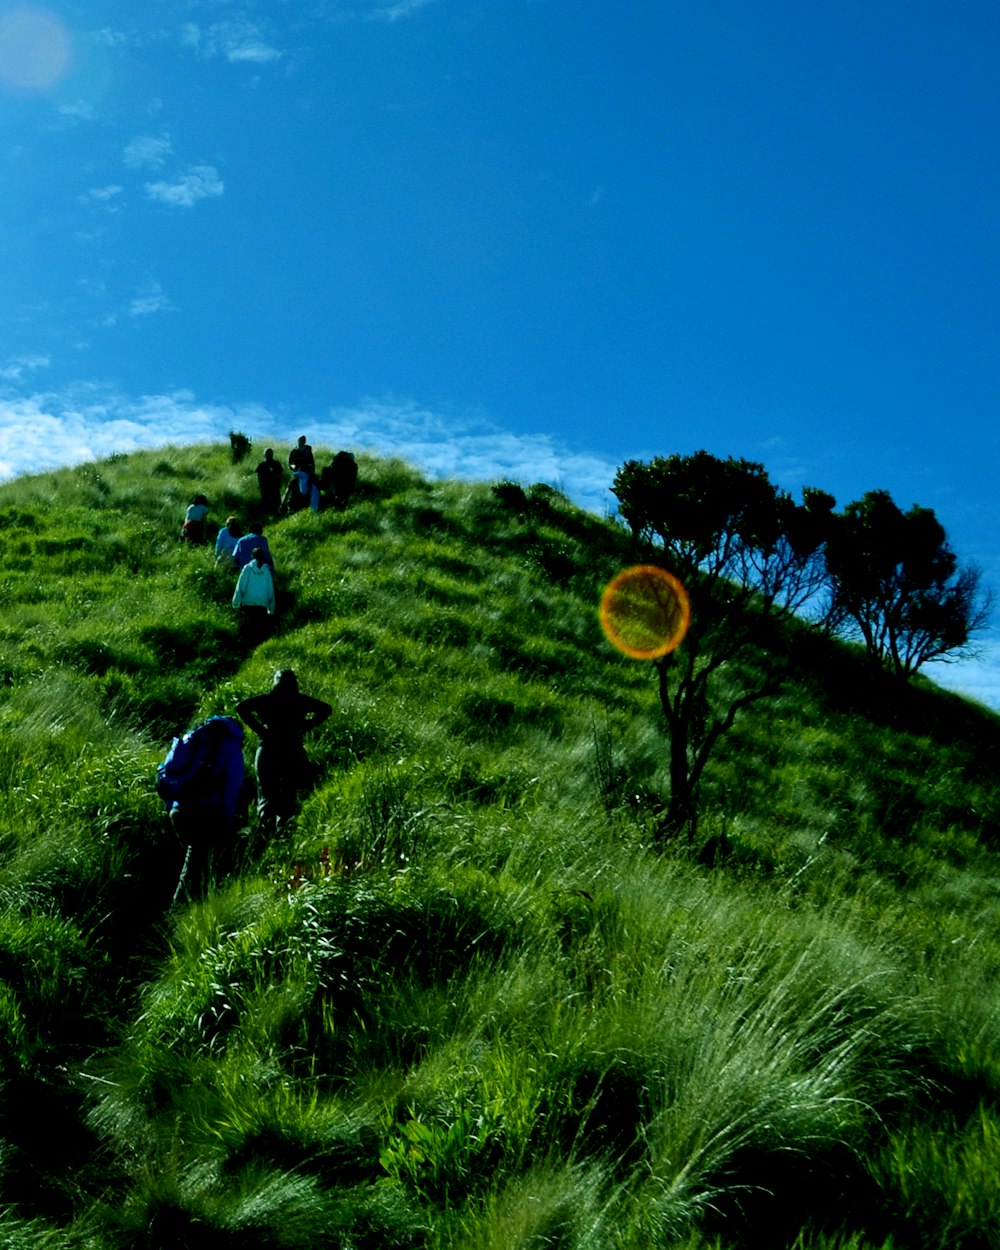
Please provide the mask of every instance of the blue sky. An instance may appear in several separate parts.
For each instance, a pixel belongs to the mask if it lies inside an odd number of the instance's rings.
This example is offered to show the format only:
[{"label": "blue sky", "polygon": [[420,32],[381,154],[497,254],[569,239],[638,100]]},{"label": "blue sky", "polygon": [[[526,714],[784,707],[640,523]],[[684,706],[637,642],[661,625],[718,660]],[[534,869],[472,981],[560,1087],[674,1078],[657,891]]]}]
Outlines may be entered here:
[{"label": "blue sky", "polygon": [[[989,586],[1000,587],[1000,539],[996,522],[1000,162],[1000,6],[985,0],[753,0],[161,0],[75,0],[43,6],[0,0],[0,477],[155,443],[224,437],[231,426],[259,436],[401,453],[435,474],[550,481],[597,510],[612,504],[606,489],[622,460],[701,449],[760,460],[782,487],[822,486],[843,504],[876,487],[936,510],[962,560],[982,565]],[[1000,707],[1000,648],[991,638],[983,661],[932,669],[934,675]]]}]

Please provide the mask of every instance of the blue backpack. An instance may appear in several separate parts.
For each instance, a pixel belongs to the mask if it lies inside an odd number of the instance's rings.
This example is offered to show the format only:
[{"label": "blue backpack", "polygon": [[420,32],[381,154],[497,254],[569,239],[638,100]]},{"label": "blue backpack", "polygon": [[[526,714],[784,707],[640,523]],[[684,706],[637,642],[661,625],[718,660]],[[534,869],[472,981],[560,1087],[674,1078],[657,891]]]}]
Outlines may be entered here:
[{"label": "blue backpack", "polygon": [[242,730],[231,717],[213,716],[180,737],[175,737],[165,758],[157,767],[156,788],[158,795],[170,806],[181,801],[197,801],[208,797],[220,784],[217,763],[221,745],[228,735],[220,732],[224,724],[236,726],[241,736]]}]

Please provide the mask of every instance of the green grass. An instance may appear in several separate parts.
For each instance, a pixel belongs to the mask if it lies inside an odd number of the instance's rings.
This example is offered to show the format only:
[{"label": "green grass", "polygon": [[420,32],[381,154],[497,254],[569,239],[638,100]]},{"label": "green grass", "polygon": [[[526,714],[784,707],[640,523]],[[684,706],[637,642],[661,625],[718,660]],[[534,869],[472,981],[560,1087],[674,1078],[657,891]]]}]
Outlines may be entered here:
[{"label": "green grass", "polygon": [[[0,521],[7,557],[0,601],[0,1240],[13,1247],[435,1247],[589,1250],[918,1250],[993,1247],[1000,1238],[1000,1046],[997,717],[921,680],[905,691],[871,676],[858,650],[791,629],[785,692],[740,719],[706,770],[697,838],[664,842],[657,832],[668,793],[665,744],[651,668],[615,654],[596,625],[601,586],[633,556],[619,526],[581,512],[548,487],[430,482],[401,461],[362,457],[358,495],[346,511],[283,518],[267,530],[278,567],[277,632],[254,651],[241,642],[229,601],[234,579],[177,538],[186,503],[203,490],[215,522],[256,513],[256,478],[222,446],[169,448],[14,481],[0,488]],[[181,859],[151,781],[171,735],[265,687],[280,664],[335,710],[309,744],[317,779],[291,828],[269,842],[244,829],[234,867],[199,900],[168,909]]]}]

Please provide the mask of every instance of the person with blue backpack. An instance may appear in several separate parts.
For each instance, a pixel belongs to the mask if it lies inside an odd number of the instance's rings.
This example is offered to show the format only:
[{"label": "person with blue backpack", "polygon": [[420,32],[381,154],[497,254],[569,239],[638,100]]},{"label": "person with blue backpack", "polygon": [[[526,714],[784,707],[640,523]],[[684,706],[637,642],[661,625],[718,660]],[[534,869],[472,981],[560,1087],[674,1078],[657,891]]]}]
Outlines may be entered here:
[{"label": "person with blue backpack", "polygon": [[214,868],[233,852],[244,792],[243,728],[233,717],[212,716],[183,735],[174,739],[166,757],[157,769],[157,792],[166,804],[169,821],[185,851],[183,863],[173,901],[177,901],[186,883],[191,895],[202,893],[208,884]]}]

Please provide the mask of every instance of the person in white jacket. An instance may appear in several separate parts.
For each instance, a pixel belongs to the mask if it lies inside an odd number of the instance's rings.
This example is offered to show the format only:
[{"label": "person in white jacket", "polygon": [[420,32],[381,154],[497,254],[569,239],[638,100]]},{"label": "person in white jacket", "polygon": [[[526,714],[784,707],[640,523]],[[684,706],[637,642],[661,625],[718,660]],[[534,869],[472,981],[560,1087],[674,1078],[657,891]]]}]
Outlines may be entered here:
[{"label": "person in white jacket", "polygon": [[265,562],[263,549],[255,546],[250,562],[241,569],[232,601],[233,605],[240,613],[243,632],[254,645],[268,635],[270,620],[275,614],[275,595],[273,578],[270,567]]}]

